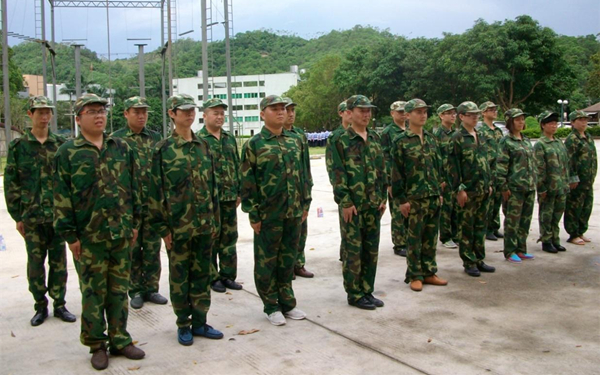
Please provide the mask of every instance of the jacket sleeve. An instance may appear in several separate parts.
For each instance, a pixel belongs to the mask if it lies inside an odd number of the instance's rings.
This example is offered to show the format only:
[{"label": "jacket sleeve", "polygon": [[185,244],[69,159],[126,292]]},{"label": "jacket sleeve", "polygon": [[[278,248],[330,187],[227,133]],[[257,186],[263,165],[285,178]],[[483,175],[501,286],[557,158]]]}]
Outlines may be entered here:
[{"label": "jacket sleeve", "polygon": [[543,143],[539,140],[534,147],[534,158],[536,166],[537,178],[537,191],[539,195],[546,192],[548,187],[547,178],[547,167],[545,157],[545,152]]},{"label": "jacket sleeve", "polygon": [[252,224],[257,223],[262,221],[259,209],[259,195],[256,178],[256,168],[257,158],[251,139],[243,145],[241,164],[241,190],[242,210],[249,214],[249,219]]},{"label": "jacket sleeve", "polygon": [[141,190],[141,180],[140,182],[141,173],[139,173],[141,167],[137,153],[133,151],[133,149],[127,146],[129,156],[130,164],[130,172],[132,179],[131,190],[132,188],[133,227],[132,229],[139,230],[141,225],[142,205]]},{"label": "jacket sleeve", "polygon": [[565,141],[565,145],[567,150],[567,154],[569,158],[569,179],[570,183],[576,183],[580,182],[578,171],[579,154],[580,152],[579,148],[579,143],[573,140],[573,137],[569,136]]},{"label": "jacket sleeve", "polygon": [[405,165],[403,152],[403,148],[400,144],[398,136],[394,141],[394,146],[391,151],[392,159],[392,175],[391,179],[392,189],[392,193],[393,199],[402,204],[407,202],[405,182]]},{"label": "jacket sleeve", "polygon": [[18,142],[13,141],[9,147],[5,170],[4,173],[4,193],[8,212],[15,222],[19,222],[22,221],[21,202],[21,184],[18,172],[16,152],[17,154],[17,147]]},{"label": "jacket sleeve", "polygon": [[355,204],[352,199],[348,185],[346,166],[344,162],[344,147],[342,143],[342,138],[338,137],[332,146],[331,151],[332,182],[335,201],[344,208],[348,208],[354,206]]},{"label": "jacket sleeve", "polygon": [[500,192],[504,192],[509,190],[508,183],[508,178],[510,158],[510,151],[507,142],[507,138],[505,137],[500,140],[497,159],[496,160],[496,182]]},{"label": "jacket sleeve", "polygon": [[168,224],[164,191],[164,177],[162,169],[162,152],[161,154],[160,143],[155,149],[153,154],[150,181],[149,198],[148,211],[149,209],[149,223],[154,232],[158,233],[162,239],[169,234],[171,230]]},{"label": "jacket sleeve", "polygon": [[68,157],[68,152],[60,148],[55,156],[54,163],[54,184],[53,188],[54,200],[54,228],[57,234],[63,238],[67,243],[71,244],[78,241],[78,236],[74,209],[72,200],[71,189],[70,161]]},{"label": "jacket sleeve", "polygon": [[451,140],[449,144],[448,166],[449,170],[449,182],[453,191],[458,192],[462,191],[467,189],[467,187],[463,182],[462,159],[461,144],[461,140],[458,135],[454,135]]}]

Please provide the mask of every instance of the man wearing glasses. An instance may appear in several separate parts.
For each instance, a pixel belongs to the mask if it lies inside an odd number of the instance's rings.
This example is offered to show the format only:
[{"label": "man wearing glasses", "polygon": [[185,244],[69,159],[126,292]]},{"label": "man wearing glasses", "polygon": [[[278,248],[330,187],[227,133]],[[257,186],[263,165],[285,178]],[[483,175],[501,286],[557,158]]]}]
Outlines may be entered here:
[{"label": "man wearing glasses", "polygon": [[134,153],[125,141],[105,134],[107,100],[92,94],[86,94],[76,100],[74,111],[81,132],[78,137],[63,144],[58,150],[55,157],[54,198],[54,229],[68,244],[74,258],[82,295],[81,340],[82,344],[90,347],[92,367],[99,370],[108,368],[107,343],[112,355],[123,355],[130,359],[143,359],[145,352],[135,346],[127,329],[128,308],[127,304],[131,263],[131,246],[136,240],[140,223],[141,203],[136,175],[137,164]]}]

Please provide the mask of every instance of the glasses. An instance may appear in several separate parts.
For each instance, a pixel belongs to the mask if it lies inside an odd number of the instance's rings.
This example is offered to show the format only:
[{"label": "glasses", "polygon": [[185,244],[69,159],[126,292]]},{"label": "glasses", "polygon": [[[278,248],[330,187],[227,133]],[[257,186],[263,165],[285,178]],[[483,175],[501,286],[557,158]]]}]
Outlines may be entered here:
[{"label": "glasses", "polygon": [[475,118],[479,118],[480,116],[480,114],[478,113],[467,113],[465,114],[464,115],[464,116],[469,117]]},{"label": "glasses", "polygon": [[103,109],[104,110],[97,110],[99,111],[93,110],[89,110],[85,112],[80,113],[82,114],[86,114],[94,117],[97,116],[105,116],[107,115],[107,111]]}]

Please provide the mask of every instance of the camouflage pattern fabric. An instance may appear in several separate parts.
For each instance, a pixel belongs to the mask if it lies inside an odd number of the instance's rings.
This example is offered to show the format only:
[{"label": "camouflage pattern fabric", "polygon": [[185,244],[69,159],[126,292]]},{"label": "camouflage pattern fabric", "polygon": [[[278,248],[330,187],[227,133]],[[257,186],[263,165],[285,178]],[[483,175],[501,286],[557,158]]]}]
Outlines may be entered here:
[{"label": "camouflage pattern fabric", "polygon": [[408,219],[407,254],[407,266],[405,282],[409,283],[414,280],[419,280],[423,281],[425,277],[433,276],[437,273],[436,252],[436,248],[439,222],[440,204],[439,196],[430,196],[424,198],[410,199],[410,210]]},{"label": "camouflage pattern fabric", "polygon": [[538,212],[540,235],[539,241],[545,243],[560,244],[560,231],[559,224],[566,208],[566,200],[567,194],[554,192],[556,193],[547,193],[543,199],[538,193]]},{"label": "camouflage pattern fabric", "polygon": [[38,108],[48,108],[54,110],[55,107],[52,104],[52,103],[48,97],[44,96],[35,96],[29,98],[27,104],[27,109],[30,110]]},{"label": "camouflage pattern fabric", "polygon": [[100,104],[106,106],[108,103],[108,99],[100,97],[95,94],[87,93],[89,94],[84,94],[76,100],[73,109],[75,115],[79,115],[81,111],[86,105],[95,104]]},{"label": "camouflage pattern fabric", "polygon": [[125,100],[123,104],[124,104],[124,110],[127,110],[131,108],[148,108],[150,107],[147,102],[147,98],[138,96],[134,96]]},{"label": "camouflage pattern fabric", "polygon": [[[443,200],[440,213],[440,241],[444,243],[450,240],[458,240],[459,236],[458,220],[457,213],[456,195],[451,186],[451,178],[449,175],[451,172],[448,159],[449,159],[452,135],[456,131],[452,128],[448,130],[441,125],[434,130],[433,134],[437,139],[442,160],[443,171],[442,175],[445,182],[446,186],[442,193]],[[455,108],[448,104],[440,107],[438,111],[442,110],[441,113]]]},{"label": "camouflage pattern fabric", "polygon": [[488,160],[492,177],[492,184],[493,190],[492,195],[488,201],[488,213],[486,222],[487,228],[487,232],[494,232],[500,230],[500,209],[502,201],[501,191],[496,180],[496,161],[499,154],[499,142],[504,136],[501,129],[495,125],[493,129],[491,129],[484,123],[478,130],[479,134],[485,138],[488,151]]},{"label": "camouflage pattern fabric", "polygon": [[585,189],[577,187],[576,189],[571,190],[566,199],[566,202],[564,218],[564,228],[571,237],[579,237],[587,232],[589,220],[593,209],[593,189]]},{"label": "camouflage pattern fabric", "polygon": [[490,196],[487,194],[481,194],[475,195],[467,193],[468,199],[463,208],[457,205],[457,210],[458,222],[460,227],[459,254],[463,262],[463,267],[467,268],[471,268],[482,262],[485,258],[485,250],[486,220]]},{"label": "camouflage pattern fabric", "polygon": [[237,276],[237,255],[236,246],[238,238],[237,213],[236,201],[229,201],[225,202],[220,202],[220,230],[214,241],[211,259],[211,263],[215,273],[216,279],[223,279],[236,280]]},{"label": "camouflage pattern fabric", "polygon": [[534,191],[511,191],[511,194],[506,203],[506,211],[504,223],[504,255],[506,258],[515,253],[527,253],[527,247],[526,243],[529,232],[533,212],[535,193]]},{"label": "camouflage pattern fabric", "polygon": [[[333,146],[339,137],[340,135],[344,133],[346,129],[341,125],[333,131],[329,136],[327,140],[326,147],[326,167],[329,179],[332,186],[334,183],[334,178],[335,174],[332,172],[334,171],[333,164]],[[343,221],[343,213],[341,205],[336,201],[338,205],[338,216],[340,231],[341,242],[340,243],[340,254],[339,259],[342,260],[345,246],[343,238],[344,238],[343,232],[345,227]],[[346,103],[342,102],[338,108],[340,111],[346,109]]]}]

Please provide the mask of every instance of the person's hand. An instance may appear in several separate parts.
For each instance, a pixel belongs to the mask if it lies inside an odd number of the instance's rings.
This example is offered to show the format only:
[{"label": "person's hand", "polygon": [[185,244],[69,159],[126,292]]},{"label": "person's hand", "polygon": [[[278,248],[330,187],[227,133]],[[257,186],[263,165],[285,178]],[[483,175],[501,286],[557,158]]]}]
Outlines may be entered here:
[{"label": "person's hand", "polygon": [[491,196],[493,192],[493,187],[490,186],[489,189],[489,195]]},{"label": "person's hand", "polygon": [[236,208],[239,207],[239,206],[241,202],[241,197],[238,197],[236,201]]},{"label": "person's hand", "polygon": [[392,191],[392,187],[390,186],[388,186],[387,191],[390,197],[393,198]]},{"label": "person's hand", "polygon": [[261,226],[262,222],[258,222],[256,223],[250,223],[251,226],[255,233],[255,234],[259,234],[261,230]]},{"label": "person's hand", "polygon": [[16,223],[16,228],[17,230],[21,235],[24,239],[25,237],[25,231],[24,222],[22,221],[20,221]]},{"label": "person's hand", "polygon": [[446,187],[447,187],[447,183],[446,182],[442,182],[441,185],[441,189],[443,193]]},{"label": "person's hand", "polygon": [[457,193],[457,197],[456,198],[459,205],[462,209],[464,207],[468,200],[468,196],[466,192],[467,191],[462,190]]},{"label": "person's hand", "polygon": [[400,205],[400,210],[402,215],[406,218],[408,218],[410,212],[410,208],[411,206],[409,202],[407,202],[405,203]]},{"label": "person's hand", "polygon": [[386,203],[382,203],[378,208],[379,211],[382,216],[385,212],[386,208]]},{"label": "person's hand", "polygon": [[81,251],[81,244],[79,240],[76,241],[76,242],[68,244],[68,246],[72,253],[76,261],[80,259]]},{"label": "person's hand", "polygon": [[508,200],[511,195],[511,194],[510,190],[509,190],[502,192],[502,195],[503,199],[505,202],[508,201]]},{"label": "person's hand", "polygon": [[173,243],[172,236],[171,232],[164,237],[163,236],[163,240],[167,249],[167,250],[171,250]]},{"label": "person's hand", "polygon": [[138,237],[139,231],[136,229],[131,230],[133,231],[133,237],[131,243],[133,247],[133,243],[134,245]]},{"label": "person's hand", "polygon": [[440,201],[440,205],[443,205],[444,200],[442,195],[441,197],[440,195],[439,199]]},{"label": "person's hand", "polygon": [[308,215],[308,211],[303,211],[302,218],[302,222],[303,224],[306,219],[307,219]]},{"label": "person's hand", "polygon": [[571,190],[572,190],[576,189],[579,183],[577,182],[573,182],[575,183],[570,183],[569,186]]},{"label": "person's hand", "polygon": [[352,215],[357,215],[357,211],[354,205],[350,207],[346,208],[343,208],[343,218],[345,223],[347,223],[351,221],[352,219]]}]

